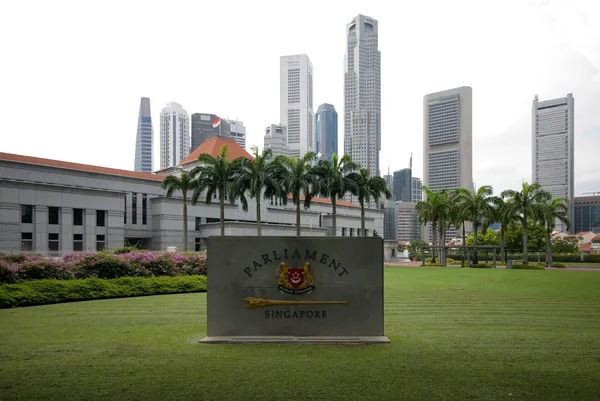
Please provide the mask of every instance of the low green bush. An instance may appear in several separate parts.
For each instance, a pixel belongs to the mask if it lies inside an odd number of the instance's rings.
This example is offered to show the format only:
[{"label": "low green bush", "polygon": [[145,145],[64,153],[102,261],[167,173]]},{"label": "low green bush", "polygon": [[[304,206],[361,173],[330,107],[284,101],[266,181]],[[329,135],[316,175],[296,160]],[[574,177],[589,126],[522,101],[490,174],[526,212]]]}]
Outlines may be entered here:
[{"label": "low green bush", "polygon": [[552,267],[557,268],[565,268],[565,265],[559,262],[554,262],[553,260]]},{"label": "low green bush", "polygon": [[541,270],[545,270],[546,267],[544,263],[530,263],[526,264],[520,263],[513,263],[512,265],[512,269],[520,269]]},{"label": "low green bush", "polygon": [[103,279],[95,278],[64,280],[46,279],[28,281],[21,283],[0,285],[0,308],[6,308],[22,306],[28,306],[87,300],[167,294],[205,292],[207,288],[206,277],[195,275],[194,276],[158,277],[126,277],[114,279]]},{"label": "low green bush", "polygon": [[589,263],[599,263],[600,265],[600,254],[586,254],[584,257],[584,262]]}]

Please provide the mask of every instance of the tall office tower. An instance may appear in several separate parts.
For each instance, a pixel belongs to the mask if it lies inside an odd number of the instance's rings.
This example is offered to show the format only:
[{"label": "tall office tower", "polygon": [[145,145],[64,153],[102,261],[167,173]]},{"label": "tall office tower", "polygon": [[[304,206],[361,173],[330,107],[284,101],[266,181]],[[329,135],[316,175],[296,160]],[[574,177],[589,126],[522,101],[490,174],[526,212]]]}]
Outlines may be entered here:
[{"label": "tall office tower", "polygon": [[333,105],[324,103],[319,106],[314,118],[315,122],[315,151],[317,154],[321,154],[320,159],[325,160],[331,160],[334,153],[339,156],[338,149],[338,114]]},{"label": "tall office tower", "polygon": [[[423,167],[423,185],[434,191],[445,190],[453,190],[460,187],[473,191],[472,166],[472,87],[460,87],[426,95],[423,102],[423,148],[424,163]],[[446,233],[446,239],[452,238],[456,233],[455,227],[451,227]],[[431,241],[431,231],[429,227],[425,232],[427,241]]]},{"label": "tall office tower", "polygon": [[416,210],[416,203],[412,202],[396,202],[396,221],[397,233],[396,240],[403,242],[409,242],[415,240],[419,240],[422,238],[421,229],[422,228],[418,221],[418,214]]},{"label": "tall office tower", "polygon": [[393,193],[395,202],[399,201],[406,202],[412,202],[412,168],[406,168],[401,170],[395,171],[393,175]]},{"label": "tall office tower", "polygon": [[172,102],[162,109],[160,116],[160,140],[161,146],[160,153],[161,157],[160,164],[160,168],[163,169],[178,165],[190,152],[189,118],[187,113],[180,104]]},{"label": "tall office tower", "polygon": [[[358,14],[346,27],[347,41],[347,52],[345,56],[344,121],[344,154],[350,155],[353,161],[370,171],[372,176],[380,176],[379,167],[379,161],[381,146],[381,68],[380,61],[381,55],[378,49],[378,22],[372,18]],[[357,197],[346,196],[348,200],[357,203]],[[373,202],[369,207],[374,207]]]},{"label": "tall office tower", "polygon": [[[537,182],[554,197],[566,198],[568,202],[569,220],[574,222],[574,99],[572,93],[568,93],[566,97],[558,98],[540,102],[536,94],[532,107],[532,181]],[[565,233],[567,227],[557,219],[555,229]]]},{"label": "tall office tower", "polygon": [[285,56],[280,57],[280,123],[287,127],[287,142],[292,156],[301,157],[310,151],[314,151],[313,96],[313,65],[306,54]]},{"label": "tall office tower", "polygon": [[138,119],[136,140],[135,157],[134,171],[153,173],[153,154],[152,150],[153,140],[153,131],[150,104],[150,99],[146,97],[142,97],[140,103],[139,114]]},{"label": "tall office tower", "polygon": [[230,135],[242,148],[246,149],[246,128],[241,120],[240,121],[229,119],[224,120],[229,124],[230,130]]},{"label": "tall office tower", "polygon": [[221,136],[230,137],[230,124],[225,120],[214,114],[204,113],[193,113],[191,116],[191,146],[190,153],[194,151],[199,146],[209,138],[215,136]]},{"label": "tall office tower", "polygon": [[289,148],[287,144],[287,130],[285,125],[279,124],[273,124],[265,128],[264,145],[264,149],[271,148],[273,156],[280,156],[278,155],[290,156],[290,152]]},{"label": "tall office tower", "polygon": [[417,203],[421,201],[422,201],[422,183],[421,179],[416,177],[412,177],[412,202]]},{"label": "tall office tower", "polygon": [[574,198],[574,220],[572,220],[573,229],[573,233],[587,232],[591,231],[595,233],[600,233],[600,192],[595,193],[591,193],[596,196],[582,196]]}]

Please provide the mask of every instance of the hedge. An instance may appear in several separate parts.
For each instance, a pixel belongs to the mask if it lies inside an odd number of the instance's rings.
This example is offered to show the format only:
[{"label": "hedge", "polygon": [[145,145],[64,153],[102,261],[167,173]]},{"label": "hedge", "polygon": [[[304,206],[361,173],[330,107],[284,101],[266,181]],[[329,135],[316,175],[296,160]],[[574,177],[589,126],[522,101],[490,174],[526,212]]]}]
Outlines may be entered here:
[{"label": "hedge", "polygon": [[[553,261],[564,263],[582,262],[589,263],[596,263],[600,264],[600,255],[588,254],[583,254],[583,260],[581,254],[552,254]],[[538,253],[540,256],[540,261],[544,261],[546,256],[545,252],[530,252],[528,255],[529,260],[537,260]],[[523,256],[521,253],[517,254],[511,254],[510,252],[507,256],[509,260],[523,260]],[[417,261],[421,261],[421,252],[415,253],[408,254],[411,260],[416,259]],[[462,257],[461,254],[449,253],[447,257],[455,260],[460,261]],[[479,251],[478,253],[480,261],[482,257],[485,261],[485,251]],[[488,252],[488,261],[491,261],[492,257],[492,252]],[[425,256],[430,259],[432,257],[428,254]],[[499,255],[497,260],[500,260]],[[473,257],[472,253],[470,257]]]},{"label": "hedge", "polygon": [[205,276],[179,276],[177,277],[129,277],[113,279],[104,279],[94,278],[65,280],[47,279],[27,281],[23,283],[0,285],[0,308],[4,308],[39,305],[66,302],[151,295],[184,293],[205,292],[207,288]]},{"label": "hedge", "polygon": [[49,279],[57,279],[68,280],[94,277],[106,279],[129,277],[174,276],[183,275],[205,275],[207,266],[206,253],[180,253],[162,252],[118,250],[117,252],[77,252],[68,254],[62,258],[50,258],[39,255],[15,254],[0,254],[0,283],[16,283],[28,280]]}]

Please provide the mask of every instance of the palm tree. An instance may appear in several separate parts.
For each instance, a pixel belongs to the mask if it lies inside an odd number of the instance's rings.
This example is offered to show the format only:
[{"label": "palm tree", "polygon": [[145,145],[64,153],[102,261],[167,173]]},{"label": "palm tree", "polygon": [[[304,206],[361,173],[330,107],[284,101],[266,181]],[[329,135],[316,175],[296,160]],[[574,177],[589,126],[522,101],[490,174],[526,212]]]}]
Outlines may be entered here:
[{"label": "palm tree", "polygon": [[[476,246],[478,237],[478,229],[483,222],[490,219],[494,212],[492,200],[493,188],[487,184],[478,188],[475,194],[463,188],[458,188],[456,197],[461,203],[466,218],[473,223],[473,231],[474,235],[473,240],[473,245]],[[474,248],[474,263],[478,264],[478,257],[477,248]]]},{"label": "palm tree", "polygon": [[340,158],[334,153],[331,160],[320,160],[313,170],[318,178],[318,190],[320,195],[330,197],[332,204],[332,222],[333,236],[337,236],[336,223],[336,201],[344,196],[348,192],[356,191],[357,183],[348,176],[354,171],[358,169],[358,165],[352,161],[350,155],[345,155]]},{"label": "palm tree", "polygon": [[206,190],[206,196],[205,200],[206,204],[212,204],[213,194],[218,196],[220,208],[220,222],[221,236],[225,235],[224,218],[224,201],[228,195],[231,205],[240,194],[235,192],[237,188],[233,185],[240,173],[240,166],[243,161],[248,159],[241,156],[231,161],[227,159],[227,145],[223,145],[218,156],[214,157],[209,154],[199,154],[198,161],[203,163],[192,170],[191,175],[197,179],[197,185],[194,190],[192,197],[192,205],[196,204],[201,194]]},{"label": "palm tree", "polygon": [[558,220],[564,223],[569,230],[570,226],[570,222],[568,218],[568,212],[567,199],[563,198],[552,198],[551,200],[547,201],[541,205],[539,219],[546,228],[546,261],[547,267],[552,267],[551,240],[551,235],[554,228],[556,220]]},{"label": "palm tree", "polygon": [[268,199],[274,196],[285,196],[282,192],[281,184],[277,178],[277,169],[281,167],[278,161],[273,158],[272,149],[266,147],[260,155],[257,146],[251,146],[251,150],[254,160],[245,159],[240,162],[239,168],[239,172],[234,183],[234,192],[239,196],[244,211],[248,211],[248,203],[245,194],[248,190],[251,199],[256,198],[256,203],[257,235],[261,237],[261,196]]},{"label": "palm tree", "polygon": [[488,225],[495,222],[500,223],[500,237],[501,253],[503,256],[503,261],[506,262],[507,258],[505,244],[505,236],[506,230],[509,225],[513,225],[516,219],[516,215],[510,214],[515,210],[501,197],[496,196],[492,198],[492,202],[494,206],[494,211],[489,222],[485,224]]},{"label": "palm tree", "polygon": [[451,209],[451,203],[448,191],[444,190],[435,192],[430,189],[426,186],[422,186],[422,189],[425,193],[425,199],[417,203],[416,208],[420,225],[425,225],[428,223],[432,223],[432,243],[434,250],[432,253],[432,263],[436,262],[437,244],[439,239],[442,244],[445,233],[445,223],[448,219],[449,213]]},{"label": "palm tree", "polygon": [[183,199],[183,230],[184,234],[183,243],[183,251],[187,250],[188,240],[187,196],[188,192],[194,190],[199,182],[190,174],[188,172],[182,171],[179,177],[172,175],[166,176],[161,185],[163,189],[167,189],[167,198],[171,197],[176,190],[181,191]]},{"label": "palm tree", "polygon": [[362,168],[357,172],[351,173],[347,176],[356,183],[351,186],[351,193],[358,197],[359,202],[361,209],[361,232],[363,236],[366,236],[365,225],[365,202],[368,203],[371,199],[377,204],[383,195],[387,199],[391,199],[391,194],[384,179],[378,176],[370,176],[369,170]]},{"label": "palm tree", "polygon": [[456,190],[452,193],[449,215],[450,224],[455,226],[453,227],[461,227],[462,231],[462,246],[463,246],[461,254],[462,254],[461,266],[464,267],[465,256],[465,252],[464,252],[466,244],[466,232],[465,223],[468,219],[463,203],[461,199],[457,197],[460,191]]},{"label": "palm tree", "polygon": [[523,225],[523,263],[528,264],[528,258],[527,249],[528,245],[528,219],[534,219],[541,214],[540,212],[543,204],[552,198],[551,194],[541,188],[540,183],[535,183],[531,184],[524,182],[520,191],[512,190],[506,190],[501,193],[501,198],[508,198],[506,212],[515,217]]},{"label": "palm tree", "polygon": [[314,152],[308,152],[302,158],[279,156],[276,159],[276,163],[281,166],[276,175],[276,180],[280,181],[281,188],[284,194],[282,197],[283,204],[287,204],[287,194],[291,194],[293,202],[296,206],[296,235],[301,236],[300,204],[301,202],[300,196],[304,195],[304,208],[308,210],[317,185],[317,180],[313,170],[312,162],[316,160],[317,156]]}]

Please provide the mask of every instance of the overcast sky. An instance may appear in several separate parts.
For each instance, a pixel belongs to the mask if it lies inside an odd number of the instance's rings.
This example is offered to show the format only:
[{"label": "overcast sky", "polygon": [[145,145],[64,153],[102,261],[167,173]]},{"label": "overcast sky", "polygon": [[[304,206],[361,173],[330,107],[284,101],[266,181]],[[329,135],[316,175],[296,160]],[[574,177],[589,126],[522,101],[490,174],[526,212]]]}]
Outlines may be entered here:
[{"label": "overcast sky", "polygon": [[314,66],[314,107],[326,102],[334,104],[339,114],[339,151],[343,151],[343,84],[346,24],[359,13],[379,20],[379,47],[382,54],[382,172],[407,167],[413,151],[413,176],[422,176],[422,101],[425,94],[465,85],[473,87],[473,176],[477,186],[490,183],[497,192],[531,180],[531,103],[536,93],[541,100],[575,94],[575,193],[600,191],[600,124],[600,0],[407,1],[199,1],[42,1],[5,1],[0,4],[1,61],[0,66],[0,151],[133,170],[136,128],[140,97],[150,96],[154,128],[154,168],[158,170],[159,112],[170,101],[180,102],[189,114],[203,112],[242,120],[247,128],[247,148],[254,144],[262,148],[265,126],[279,122],[279,56],[306,52]]}]

